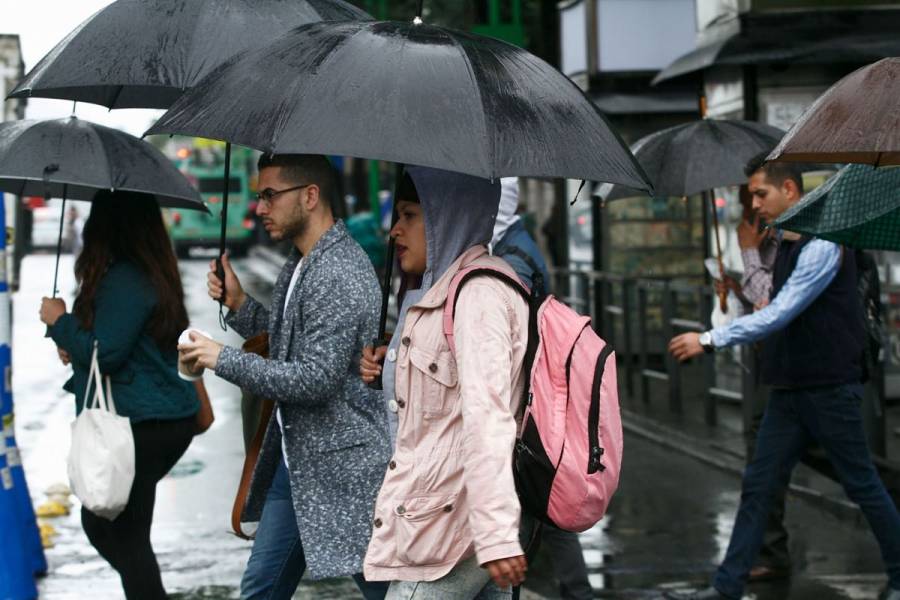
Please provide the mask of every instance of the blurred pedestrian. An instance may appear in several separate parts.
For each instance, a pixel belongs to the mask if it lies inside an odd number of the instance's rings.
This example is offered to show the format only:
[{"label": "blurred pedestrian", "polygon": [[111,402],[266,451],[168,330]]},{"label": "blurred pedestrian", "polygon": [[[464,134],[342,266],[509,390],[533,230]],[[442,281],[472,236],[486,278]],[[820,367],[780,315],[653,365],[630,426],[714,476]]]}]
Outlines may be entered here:
[{"label": "blurred pedestrian", "polygon": [[43,298],[41,316],[64,364],[71,363],[75,374],[63,387],[76,395],[76,412],[82,411],[94,344],[98,343],[98,362],[102,374],[110,376],[116,412],[131,419],[135,449],[135,474],[127,506],[112,522],[82,507],[81,518],[85,534],[100,554],[120,575],[126,599],[165,599],[166,595],[150,537],[157,484],[184,454],[195,432],[195,417],[200,407],[194,386],[177,377],[177,338],[188,323],[177,262],[157,204],[152,197],[135,193],[102,191],[95,198],[83,231],[84,247],[74,266],[79,289],[70,314],[63,300]]},{"label": "blurred pedestrian", "polygon": [[[743,477],[741,501],[725,559],[718,568],[711,587],[685,596],[670,592],[667,597],[696,599],[740,598],[763,539],[765,524],[775,493],[786,484],[804,449],[814,440],[823,447],[850,499],[860,506],[879,543],[890,581],[881,598],[900,600],[900,515],[879,477],[867,447],[859,405],[862,395],[863,357],[865,337],[858,291],[854,253],[827,241],[782,231],[774,265],[771,303],[760,310],[737,319],[725,327],[699,334],[687,333],[672,339],[668,349],[679,361],[729,346],[764,340],[762,355],[762,381],[773,389],[760,429],[755,454]],[[791,163],[766,163],[750,176],[749,188],[754,197],[753,206],[769,224],[801,198],[803,188],[800,171]]]},{"label": "blurred pedestrian", "polygon": [[[491,244],[491,253],[506,260],[515,271],[520,280],[530,289],[536,289],[541,296],[550,292],[551,279],[544,260],[536,243],[526,229],[517,213],[518,203],[518,178],[501,178],[501,198]],[[543,524],[523,514],[520,532],[520,540],[529,557],[535,556],[539,546],[545,549],[552,565],[554,576],[558,582],[560,597],[564,600],[591,600],[594,596],[587,574],[587,570],[578,534],[561,530],[549,524]],[[517,586],[512,599],[517,600],[520,591]]]},{"label": "blurred pedestrian", "polygon": [[388,585],[364,580],[361,571],[371,528],[373,503],[390,453],[385,412],[380,396],[361,383],[357,368],[363,346],[376,337],[380,292],[373,268],[363,249],[351,239],[342,221],[336,221],[332,212],[336,186],[334,170],[326,157],[315,155],[264,155],[259,159],[258,208],[264,226],[275,241],[289,240],[294,244],[273,290],[271,309],[245,293],[227,257],[223,256],[224,288],[213,261],[208,277],[209,295],[229,307],[228,324],[247,339],[268,331],[269,359],[223,345],[195,333],[191,343],[180,346],[183,361],[192,368],[214,369],[217,375],[275,404],[252,479],[242,522],[259,522],[251,554],[241,584],[241,598],[290,599],[307,569],[312,579],[352,575],[366,600],[381,600]]},{"label": "blurred pedestrian", "polygon": [[[391,231],[405,283],[397,330],[388,347],[367,348],[359,369],[367,382],[381,375],[397,443],[375,506],[374,529],[366,557],[365,573],[368,578],[392,581],[388,596],[391,600],[459,600],[509,598],[509,587],[522,583],[527,566],[518,536],[520,513],[513,480],[512,457],[517,428],[516,415],[524,388],[523,364],[527,340],[528,306],[518,291],[494,277],[474,277],[459,290],[453,328],[455,354],[444,332],[444,308],[455,274],[468,266],[487,265],[515,277],[507,262],[487,255],[500,196],[499,182],[427,168],[410,167],[400,186],[397,205],[398,221]],[[387,356],[383,369],[379,360]]]}]

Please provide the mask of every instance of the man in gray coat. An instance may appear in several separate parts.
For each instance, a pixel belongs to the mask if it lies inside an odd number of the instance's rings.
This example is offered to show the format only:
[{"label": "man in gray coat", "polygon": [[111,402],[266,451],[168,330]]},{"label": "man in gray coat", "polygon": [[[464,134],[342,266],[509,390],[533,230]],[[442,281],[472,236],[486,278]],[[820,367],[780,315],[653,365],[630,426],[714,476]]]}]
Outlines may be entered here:
[{"label": "man in gray coat", "polygon": [[[373,267],[362,248],[350,237],[343,223],[334,219],[331,208],[336,188],[333,169],[325,157],[308,155],[264,155],[259,159],[258,214],[273,240],[290,239],[295,245],[276,282],[270,310],[245,293],[225,256],[225,304],[230,310],[226,322],[246,338],[268,331],[270,356],[267,360],[192,333],[193,342],[180,346],[183,362],[216,370],[216,374],[256,395],[274,400],[276,407],[266,433],[243,516],[245,521],[260,521],[241,587],[241,598],[290,598],[307,568],[312,579],[352,575],[367,600],[383,598],[388,584],[363,580],[362,562],[370,535],[373,505],[390,456],[386,412],[379,396],[364,385],[357,372],[362,348],[376,337],[380,294]],[[211,298],[222,298],[222,284],[212,263],[208,285]]]}]

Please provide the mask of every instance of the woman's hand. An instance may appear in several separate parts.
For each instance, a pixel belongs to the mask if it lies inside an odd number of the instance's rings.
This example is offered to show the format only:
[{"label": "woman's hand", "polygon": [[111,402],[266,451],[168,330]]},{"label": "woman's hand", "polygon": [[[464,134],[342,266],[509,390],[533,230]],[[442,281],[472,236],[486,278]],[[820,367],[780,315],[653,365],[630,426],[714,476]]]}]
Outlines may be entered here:
[{"label": "woman's hand", "polygon": [[71,357],[69,353],[63,349],[57,346],[57,352],[60,359],[63,365],[68,366],[71,362]]},{"label": "woman's hand", "polygon": [[492,579],[497,586],[503,589],[509,586],[518,586],[524,581],[527,568],[527,563],[524,555],[521,555],[513,557],[501,559],[488,562],[483,565],[488,571]]},{"label": "woman's hand", "polygon": [[66,304],[63,300],[56,298],[53,299],[45,297],[42,300],[40,311],[40,320],[45,324],[52,327],[60,317],[67,312]]},{"label": "woman's hand", "polygon": [[374,382],[381,374],[382,370],[382,364],[387,351],[387,346],[381,346],[376,349],[370,346],[364,347],[360,365],[360,373],[363,381],[367,384]]}]

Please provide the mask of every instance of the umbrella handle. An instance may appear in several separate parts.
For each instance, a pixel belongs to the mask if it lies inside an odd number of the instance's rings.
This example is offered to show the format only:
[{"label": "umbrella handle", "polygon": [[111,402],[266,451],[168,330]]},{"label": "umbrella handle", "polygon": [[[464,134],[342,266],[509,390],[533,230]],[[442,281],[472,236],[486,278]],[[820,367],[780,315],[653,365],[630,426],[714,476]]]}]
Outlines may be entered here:
[{"label": "umbrella handle", "polygon": [[63,184],[62,202],[61,215],[59,227],[54,274],[52,298],[56,298],[59,292],[58,287],[58,278],[59,266],[61,255],[61,248],[65,217],[65,213],[67,190],[67,184]]},{"label": "umbrella handle", "polygon": [[[724,282],[725,272],[721,246],[717,209],[715,205],[715,194],[711,191],[703,193],[708,197],[713,219],[714,236],[716,245],[717,261],[722,279]],[[721,291],[719,295],[720,308],[723,313],[727,313],[728,308],[727,299],[727,291]]]},{"label": "umbrella handle", "polygon": [[227,216],[229,200],[230,182],[231,150],[231,143],[226,141],[225,150],[224,183],[224,188],[222,196],[222,206],[220,214],[221,225],[220,234],[219,252],[216,261],[216,273],[222,285],[222,293],[219,300],[219,324],[223,331],[227,331],[224,312],[224,301],[227,292],[225,284],[225,273],[221,258],[225,253],[226,248],[227,226]]}]

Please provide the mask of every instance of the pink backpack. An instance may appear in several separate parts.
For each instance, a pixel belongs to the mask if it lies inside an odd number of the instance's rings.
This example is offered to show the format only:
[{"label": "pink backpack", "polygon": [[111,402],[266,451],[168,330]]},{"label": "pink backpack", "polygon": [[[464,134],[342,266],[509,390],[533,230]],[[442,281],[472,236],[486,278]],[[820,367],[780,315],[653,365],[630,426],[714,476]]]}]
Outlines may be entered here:
[{"label": "pink backpack", "polygon": [[484,275],[500,279],[521,293],[530,306],[529,340],[525,363],[527,373],[525,409],[514,452],[514,473],[518,493],[524,512],[566,531],[586,531],[602,518],[618,485],[623,449],[623,437],[618,399],[615,356],[612,347],[593,332],[589,317],[581,316],[551,295],[542,300],[530,294],[525,286],[499,269],[482,266],[470,266],[460,271],[452,280],[444,310],[444,332],[453,353],[455,349],[453,328],[456,303],[461,286],[471,278]]}]

